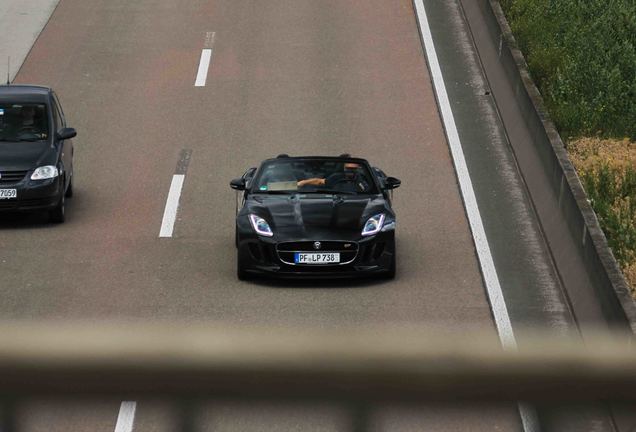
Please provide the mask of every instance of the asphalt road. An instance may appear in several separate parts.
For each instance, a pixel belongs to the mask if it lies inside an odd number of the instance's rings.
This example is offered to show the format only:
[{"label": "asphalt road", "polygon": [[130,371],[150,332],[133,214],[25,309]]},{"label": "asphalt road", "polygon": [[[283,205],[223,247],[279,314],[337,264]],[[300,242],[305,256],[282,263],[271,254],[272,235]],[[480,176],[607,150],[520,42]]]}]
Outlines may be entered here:
[{"label": "asphalt road", "polygon": [[[80,131],[76,143],[76,197],[69,203],[68,222],[61,226],[43,224],[39,216],[3,220],[2,251],[6,280],[2,313],[9,318],[136,318],[218,320],[229,323],[307,325],[391,323],[401,325],[428,323],[467,329],[475,323],[492,326],[472,242],[408,0],[400,7],[380,1],[360,5],[337,1],[321,3],[292,1],[269,4],[214,1],[167,4],[149,2],[63,0],[16,78],[19,83],[49,83],[59,92],[70,123]],[[336,283],[314,289],[293,289],[295,285],[237,282],[233,238],[234,195],[227,182],[263,159],[284,151],[293,154],[338,154],[345,152],[366,157],[405,183],[396,193],[395,206],[399,215],[399,274],[396,282],[355,285]],[[192,149],[173,238],[158,239],[162,213],[181,149]],[[206,87],[192,86],[207,32],[215,32],[213,56]]]},{"label": "asphalt road", "polygon": [[[23,64],[15,82],[52,85],[60,95],[69,124],[78,130],[75,146],[75,196],[69,201],[66,224],[49,225],[41,215],[0,217],[0,314],[4,319],[95,320],[151,320],[214,321],[229,326],[315,327],[380,326],[437,329],[441,332],[468,332],[485,327],[497,336],[422,47],[411,1],[276,0],[272,2],[223,0],[62,0]],[[234,226],[234,195],[227,183],[261,160],[279,153],[337,155],[344,152],[365,158],[403,181],[396,193],[398,274],[394,281],[305,283],[239,282],[235,277]],[[497,197],[498,188],[523,189],[510,154],[496,154],[488,159],[508,169],[482,175],[497,184],[477,189],[478,199],[488,207],[486,228],[500,236],[493,247],[496,263],[503,263],[504,296],[511,302],[512,322],[570,329],[571,321],[529,206],[523,193]],[[344,430],[350,420],[340,407],[278,407],[266,405],[213,404],[199,418],[203,430]],[[517,431],[522,429],[515,405],[501,407],[424,407],[419,410],[381,409],[373,419],[379,430],[450,430]],[[27,431],[114,431],[120,401],[87,404],[35,401],[24,409]],[[171,179],[182,150],[191,151],[173,237],[158,238]],[[172,407],[161,402],[138,402],[135,431],[170,431]],[[205,86],[194,86],[202,49],[213,49]],[[494,118],[486,110],[459,112],[459,127],[477,115]],[[501,216],[496,205],[517,201],[514,214]],[[486,130],[482,141],[504,132],[487,124],[472,126]],[[476,71],[466,67],[462,79],[474,83]]]}]

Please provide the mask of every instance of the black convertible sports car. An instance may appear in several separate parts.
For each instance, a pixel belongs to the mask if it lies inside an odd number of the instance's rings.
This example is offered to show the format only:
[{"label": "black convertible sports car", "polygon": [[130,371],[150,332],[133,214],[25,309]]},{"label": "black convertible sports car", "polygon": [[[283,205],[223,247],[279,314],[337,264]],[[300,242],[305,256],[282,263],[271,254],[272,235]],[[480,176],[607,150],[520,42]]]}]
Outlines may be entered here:
[{"label": "black convertible sports car", "polygon": [[292,157],[281,155],[276,158],[263,161],[259,168],[248,169],[242,177],[229,183],[234,190],[243,191],[242,203],[237,202],[236,235],[238,278],[242,280],[258,274],[285,277],[346,277],[362,275],[376,275],[393,279],[396,267],[395,240],[395,215],[391,206],[391,190],[400,186],[400,180],[385,175],[380,169],[371,167],[366,160],[343,155],[339,157]]}]

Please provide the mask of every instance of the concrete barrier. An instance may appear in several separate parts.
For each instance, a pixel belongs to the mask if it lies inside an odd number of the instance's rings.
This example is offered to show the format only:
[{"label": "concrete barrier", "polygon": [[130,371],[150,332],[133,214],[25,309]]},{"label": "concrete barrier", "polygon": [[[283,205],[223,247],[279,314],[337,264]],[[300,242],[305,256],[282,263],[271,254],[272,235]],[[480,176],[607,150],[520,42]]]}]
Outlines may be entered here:
[{"label": "concrete barrier", "polygon": [[620,269],[609,247],[560,137],[546,110],[541,96],[530,76],[526,62],[516,43],[498,0],[460,0],[468,22],[498,109],[558,272],[577,321],[598,324],[601,318],[612,327],[629,328],[636,334],[636,306]]}]

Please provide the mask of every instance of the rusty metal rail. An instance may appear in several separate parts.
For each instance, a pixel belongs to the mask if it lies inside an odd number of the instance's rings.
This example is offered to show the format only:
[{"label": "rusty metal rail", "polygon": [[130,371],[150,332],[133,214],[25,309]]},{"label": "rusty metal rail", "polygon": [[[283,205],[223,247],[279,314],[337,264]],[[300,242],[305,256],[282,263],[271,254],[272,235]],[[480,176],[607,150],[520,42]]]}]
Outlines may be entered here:
[{"label": "rusty metal rail", "polygon": [[602,336],[587,340],[585,346],[579,342],[536,335],[522,337],[519,351],[504,351],[492,331],[470,335],[434,334],[419,331],[383,330],[321,332],[278,329],[225,329],[213,326],[133,325],[87,325],[83,323],[62,325],[9,323],[0,326],[0,396],[7,404],[3,432],[12,432],[17,429],[11,412],[20,401],[35,397],[117,397],[125,398],[162,397],[188,401],[222,399],[296,401],[332,401],[352,406],[356,413],[356,430],[365,430],[365,414],[372,405],[386,402],[517,401],[557,402],[636,401],[636,349],[624,338]]}]

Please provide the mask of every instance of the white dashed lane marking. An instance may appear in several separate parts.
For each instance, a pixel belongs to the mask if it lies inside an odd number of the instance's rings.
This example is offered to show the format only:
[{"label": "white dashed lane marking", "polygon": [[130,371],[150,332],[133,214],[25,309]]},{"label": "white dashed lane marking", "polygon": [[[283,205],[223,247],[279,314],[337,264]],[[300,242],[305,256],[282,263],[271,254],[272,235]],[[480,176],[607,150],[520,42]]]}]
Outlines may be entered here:
[{"label": "white dashed lane marking", "polygon": [[120,406],[120,408],[114,432],[133,432],[134,421],[136,409],[136,401],[123,401]]},{"label": "white dashed lane marking", "polygon": [[209,67],[211,62],[215,37],[215,32],[207,32],[205,40],[204,48],[201,53],[198,69],[194,85],[196,87],[204,87],[206,84],[208,72]]},{"label": "white dashed lane marking", "polygon": [[180,198],[186,174],[192,151],[185,149],[181,151],[180,156],[175,173],[173,176],[164,211],[159,237],[162,238],[168,238],[173,236],[174,227],[176,220]]}]

